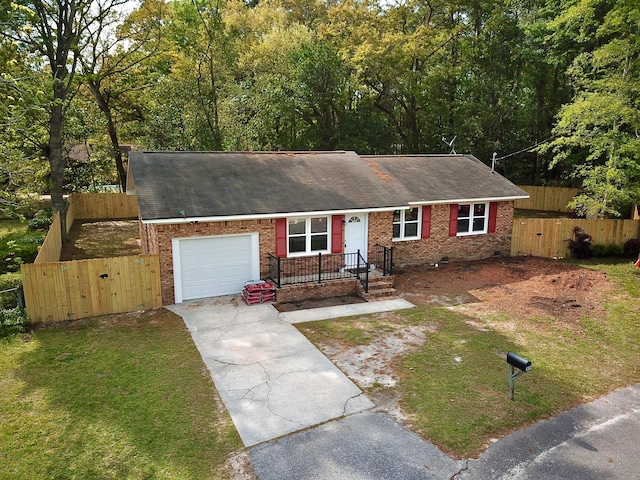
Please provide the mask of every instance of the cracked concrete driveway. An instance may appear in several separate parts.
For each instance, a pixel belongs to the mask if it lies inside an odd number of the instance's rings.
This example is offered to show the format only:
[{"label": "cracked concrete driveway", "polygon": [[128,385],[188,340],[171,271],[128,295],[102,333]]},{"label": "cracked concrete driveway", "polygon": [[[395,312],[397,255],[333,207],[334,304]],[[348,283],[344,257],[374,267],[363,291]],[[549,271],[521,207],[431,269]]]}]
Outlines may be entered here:
[{"label": "cracked concrete driveway", "polygon": [[285,317],[269,304],[246,306],[238,296],[190,301],[166,307],[183,318],[245,445],[251,446],[337,418],[372,408],[373,404],[354,383],[350,380],[291,324],[292,320]]}]

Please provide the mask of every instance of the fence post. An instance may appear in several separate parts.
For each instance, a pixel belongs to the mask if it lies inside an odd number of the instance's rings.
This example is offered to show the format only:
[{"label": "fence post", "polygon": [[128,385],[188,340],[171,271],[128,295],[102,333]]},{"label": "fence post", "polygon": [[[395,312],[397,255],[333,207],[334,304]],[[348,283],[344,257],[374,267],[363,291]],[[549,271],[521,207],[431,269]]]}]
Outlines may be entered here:
[{"label": "fence post", "polygon": [[322,283],[321,282],[322,263],[322,256],[321,252],[319,252],[318,257],[318,284]]},{"label": "fence post", "polygon": [[277,261],[277,284],[278,288],[281,288],[281,259],[280,257],[276,257]]},{"label": "fence post", "polygon": [[390,247],[389,252],[390,250],[389,259],[389,275],[393,275],[393,255],[394,247]]}]

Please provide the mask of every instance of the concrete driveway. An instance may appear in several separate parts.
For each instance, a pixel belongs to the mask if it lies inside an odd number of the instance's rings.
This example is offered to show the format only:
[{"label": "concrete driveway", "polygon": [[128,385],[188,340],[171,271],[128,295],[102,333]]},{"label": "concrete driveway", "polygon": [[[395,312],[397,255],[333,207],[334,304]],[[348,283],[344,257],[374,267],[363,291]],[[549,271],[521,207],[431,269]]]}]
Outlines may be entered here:
[{"label": "concrete driveway", "polygon": [[495,442],[476,460],[456,460],[447,456],[432,444],[421,439],[386,413],[375,412],[369,399],[291,324],[299,322],[413,307],[409,302],[397,300],[285,313],[280,313],[271,305],[246,306],[239,296],[192,301],[166,307],[183,318],[244,443],[248,447],[255,472],[259,480],[312,480],[427,479],[486,480],[579,479],[583,480],[640,479],[640,384],[618,390],[591,403],[579,406],[554,418],[513,433]]},{"label": "concrete driveway", "polygon": [[373,404],[353,382],[348,378],[291,324],[317,318],[320,311],[324,313],[324,318],[414,307],[409,303],[401,299],[345,306],[337,310],[333,307],[281,314],[270,304],[248,306],[237,296],[190,301],[166,307],[183,318],[245,445],[251,446],[334,419],[372,408]]}]

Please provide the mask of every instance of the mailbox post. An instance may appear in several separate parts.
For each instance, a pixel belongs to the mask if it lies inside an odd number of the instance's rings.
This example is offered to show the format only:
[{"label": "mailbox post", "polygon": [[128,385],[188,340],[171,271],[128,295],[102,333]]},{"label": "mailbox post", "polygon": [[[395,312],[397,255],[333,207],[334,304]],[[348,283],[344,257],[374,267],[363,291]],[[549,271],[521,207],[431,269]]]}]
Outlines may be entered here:
[{"label": "mailbox post", "polygon": [[525,373],[530,371],[532,367],[532,362],[512,352],[507,352],[506,360],[509,366],[509,373],[508,377],[509,385],[509,395],[511,400],[514,400],[514,380],[519,376]]}]

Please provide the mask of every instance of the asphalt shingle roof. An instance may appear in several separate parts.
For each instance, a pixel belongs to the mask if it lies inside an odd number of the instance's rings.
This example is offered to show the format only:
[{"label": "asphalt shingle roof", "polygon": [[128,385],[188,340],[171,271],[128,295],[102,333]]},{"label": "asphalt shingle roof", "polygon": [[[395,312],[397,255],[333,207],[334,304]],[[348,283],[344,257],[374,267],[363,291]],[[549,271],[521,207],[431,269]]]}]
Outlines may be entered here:
[{"label": "asphalt shingle roof", "polygon": [[149,221],[182,218],[201,218],[356,210],[403,206],[412,203],[444,202],[448,200],[526,197],[526,193],[498,174],[491,173],[490,169],[473,157],[460,155],[376,156],[360,156],[353,152],[131,152],[129,156],[129,175],[133,177],[128,189],[137,193],[142,220]]}]

